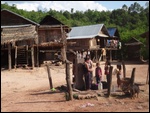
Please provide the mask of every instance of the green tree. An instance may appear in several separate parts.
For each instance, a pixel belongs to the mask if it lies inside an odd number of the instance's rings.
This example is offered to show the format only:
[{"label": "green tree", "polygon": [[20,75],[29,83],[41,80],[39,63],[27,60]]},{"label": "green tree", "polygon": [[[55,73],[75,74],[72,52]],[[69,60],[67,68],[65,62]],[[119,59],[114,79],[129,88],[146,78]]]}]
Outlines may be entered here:
[{"label": "green tree", "polygon": [[123,10],[128,11],[128,6],[124,4],[122,7]]},{"label": "green tree", "polygon": [[130,8],[130,12],[137,12],[138,13],[142,11],[143,9],[144,8],[140,6],[142,5],[138,4],[140,3],[134,2],[134,4],[130,4],[132,5],[128,8]]}]

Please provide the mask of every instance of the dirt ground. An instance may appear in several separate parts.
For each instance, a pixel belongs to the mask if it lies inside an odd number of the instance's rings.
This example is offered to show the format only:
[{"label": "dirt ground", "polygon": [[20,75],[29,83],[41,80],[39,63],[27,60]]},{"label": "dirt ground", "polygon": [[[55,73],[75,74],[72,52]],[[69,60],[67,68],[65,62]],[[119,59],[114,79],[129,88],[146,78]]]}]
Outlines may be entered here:
[{"label": "dirt ground", "polygon": [[[73,101],[66,101],[65,97],[65,93],[58,90],[54,91],[51,91],[50,89],[47,71],[46,67],[35,68],[34,70],[26,69],[22,69],[18,68],[17,70],[13,69],[11,71],[5,70],[1,70],[1,112],[56,112],[91,112],[89,111],[98,112],[148,112],[149,110],[149,85],[146,85],[146,78],[148,69],[148,65],[146,64],[126,64],[126,71],[127,77],[131,76],[132,69],[135,67],[136,68],[135,75],[135,81],[136,83],[145,84],[140,86],[140,91],[139,98],[131,99],[130,97],[126,97],[123,92],[120,92],[119,95],[113,96],[112,94],[109,98],[105,97],[98,97],[98,99],[93,98],[91,99],[85,99],[81,100],[73,99]],[[53,85],[54,89],[58,86],[65,85],[66,81],[65,68],[63,64],[62,66],[51,66],[51,73]],[[112,82],[112,84],[116,86],[116,76],[113,75]],[[101,68],[104,69],[104,62],[101,62]],[[112,66],[115,68],[116,67],[115,62]],[[104,75],[103,76],[103,80],[105,80],[106,79]],[[72,70],[70,70],[71,75],[72,74]]]}]

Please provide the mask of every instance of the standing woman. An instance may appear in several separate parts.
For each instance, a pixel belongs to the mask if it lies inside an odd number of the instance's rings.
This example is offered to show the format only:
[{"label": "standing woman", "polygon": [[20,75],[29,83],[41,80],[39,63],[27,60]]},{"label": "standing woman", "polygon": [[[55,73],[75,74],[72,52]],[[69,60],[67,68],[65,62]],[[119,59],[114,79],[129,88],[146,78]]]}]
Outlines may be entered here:
[{"label": "standing woman", "polygon": [[91,61],[90,63],[90,58],[86,57],[85,59],[84,66],[85,64],[84,74],[85,78],[85,82],[86,90],[87,90],[91,89],[92,79],[92,70],[93,72]]}]

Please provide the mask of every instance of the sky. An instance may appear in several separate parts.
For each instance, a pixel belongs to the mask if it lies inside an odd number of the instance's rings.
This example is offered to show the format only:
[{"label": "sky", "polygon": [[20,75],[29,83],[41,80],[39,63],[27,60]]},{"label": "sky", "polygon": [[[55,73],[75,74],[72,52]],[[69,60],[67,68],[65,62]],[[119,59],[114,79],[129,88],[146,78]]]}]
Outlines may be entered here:
[{"label": "sky", "polygon": [[125,3],[128,7],[135,2],[139,3],[141,6],[145,7],[145,3],[150,1],[1,1],[1,3],[5,3],[6,2],[10,5],[15,4],[18,9],[24,9],[22,10],[33,11],[31,10],[37,11],[39,9],[43,11],[48,11],[50,8],[57,11],[63,10],[61,11],[66,11],[66,10],[70,12],[73,7],[74,11],[85,11],[89,9],[94,10],[101,11],[105,10],[103,11],[111,10],[109,11],[116,9],[122,8],[122,7]]}]

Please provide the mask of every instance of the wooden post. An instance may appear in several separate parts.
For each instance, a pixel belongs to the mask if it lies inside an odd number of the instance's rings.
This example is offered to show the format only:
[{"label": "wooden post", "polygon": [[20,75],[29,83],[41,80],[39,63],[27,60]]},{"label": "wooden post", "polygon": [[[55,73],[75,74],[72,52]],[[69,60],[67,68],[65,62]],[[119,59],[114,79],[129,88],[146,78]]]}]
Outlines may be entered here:
[{"label": "wooden post", "polygon": [[110,61],[112,61],[112,50],[110,50]]},{"label": "wooden post", "polygon": [[37,44],[37,53],[36,51],[37,55],[37,67],[39,67],[39,48]]},{"label": "wooden post", "polygon": [[39,35],[38,31],[38,27],[36,27],[37,37],[37,44],[36,42],[37,46],[37,67],[39,67],[39,45],[38,47],[39,43],[39,38],[38,33]]},{"label": "wooden post", "polygon": [[53,88],[52,79],[49,66],[48,64],[46,65],[47,69],[48,75],[50,88],[51,90]]},{"label": "wooden post", "polygon": [[17,66],[17,46],[15,46],[15,70]]},{"label": "wooden post", "polygon": [[70,65],[68,61],[66,61],[66,77],[67,87],[69,95],[69,100],[73,100],[72,90],[70,76]]},{"label": "wooden post", "polygon": [[147,75],[146,84],[149,84],[149,65],[148,63],[148,68]]},{"label": "wooden post", "polygon": [[12,64],[11,57],[11,44],[9,42],[8,47],[8,69],[11,70],[12,69],[12,65],[11,67]]},{"label": "wooden post", "polygon": [[123,77],[126,78],[126,69],[124,61],[122,61],[123,71]]},{"label": "wooden post", "polygon": [[112,82],[112,74],[113,66],[110,66],[109,70],[109,74],[108,78],[109,76],[108,81],[109,79],[108,84],[108,98],[110,95]]},{"label": "wooden post", "polygon": [[65,33],[61,24],[61,31],[62,39],[63,47],[61,49],[61,53],[63,62],[67,61],[66,60],[66,42]]},{"label": "wooden post", "polygon": [[28,45],[26,45],[26,60],[28,66]]},{"label": "wooden post", "polygon": [[85,82],[84,77],[83,66],[84,58],[79,58],[81,59],[76,58],[75,61],[75,88],[79,90],[84,90],[85,88]]},{"label": "wooden post", "polygon": [[135,76],[135,69],[137,68],[133,68],[131,76],[130,83],[132,86],[134,84]]},{"label": "wooden post", "polygon": [[98,61],[97,50],[95,51],[96,53],[96,63]]},{"label": "wooden post", "polygon": [[34,69],[34,46],[31,47],[31,52],[32,64],[32,69]]}]

